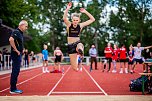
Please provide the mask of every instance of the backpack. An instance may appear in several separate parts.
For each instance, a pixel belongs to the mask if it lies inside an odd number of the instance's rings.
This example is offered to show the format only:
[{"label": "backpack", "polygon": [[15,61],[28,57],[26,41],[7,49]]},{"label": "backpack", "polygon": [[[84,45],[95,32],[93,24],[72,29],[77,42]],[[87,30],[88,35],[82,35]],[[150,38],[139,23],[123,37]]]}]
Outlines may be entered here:
[{"label": "backpack", "polygon": [[[142,77],[139,77],[139,78],[132,80],[131,81],[129,85],[130,89],[130,91],[142,91]],[[146,91],[148,88],[148,84],[149,80],[148,82],[148,77],[146,76],[144,76],[144,87]]]}]

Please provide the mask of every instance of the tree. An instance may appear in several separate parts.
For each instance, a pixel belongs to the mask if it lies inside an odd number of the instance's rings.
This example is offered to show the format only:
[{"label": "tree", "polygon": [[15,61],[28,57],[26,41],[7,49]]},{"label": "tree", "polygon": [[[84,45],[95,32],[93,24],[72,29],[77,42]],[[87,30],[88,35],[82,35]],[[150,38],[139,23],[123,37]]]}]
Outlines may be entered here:
[{"label": "tree", "polygon": [[[109,26],[111,27],[111,31],[116,34],[114,36],[115,42],[117,39],[118,43],[125,43],[127,47],[128,46],[132,43],[132,44],[136,45],[137,42],[140,41],[144,44],[147,44],[145,40],[146,37],[147,39],[147,33],[149,38],[152,38],[152,36],[148,34],[152,31],[149,24],[152,19],[151,18],[150,6],[152,2],[151,2],[148,0],[117,0],[114,5],[118,8],[118,13],[116,13],[112,11],[111,13]],[[149,32],[146,31],[148,30]],[[151,44],[150,42],[149,44]]]}]

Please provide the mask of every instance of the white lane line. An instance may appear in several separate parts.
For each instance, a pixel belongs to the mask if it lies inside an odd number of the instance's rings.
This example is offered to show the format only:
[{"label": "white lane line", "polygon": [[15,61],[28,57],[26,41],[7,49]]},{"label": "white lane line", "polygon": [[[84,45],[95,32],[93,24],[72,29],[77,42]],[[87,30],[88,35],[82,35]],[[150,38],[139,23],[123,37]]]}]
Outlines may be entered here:
[{"label": "white lane line", "polygon": [[52,94],[103,94],[103,92],[52,92]]},{"label": "white lane line", "polygon": [[[44,73],[39,73],[41,74],[36,75],[33,77],[21,82],[17,84],[17,86],[29,81],[43,74]],[[0,93],[6,91],[6,90],[10,89],[9,86],[8,88],[1,90]]]},{"label": "white lane line", "polygon": [[69,70],[71,66],[69,66],[67,70],[64,74],[59,80],[49,93],[48,92],[47,96],[50,96],[54,90],[58,85],[66,74]]},{"label": "white lane line", "polygon": [[8,74],[10,75],[0,78],[0,80],[2,80],[10,77],[11,74]]},{"label": "white lane line", "polygon": [[[36,69],[40,69],[40,67],[36,68],[34,69],[34,68],[22,70],[20,73],[20,75],[25,73],[30,72],[34,70]],[[10,78],[11,74],[12,73],[7,73],[10,75],[0,78],[0,80],[1,80],[5,79]],[[25,72],[25,70],[26,70],[26,71]]]},{"label": "white lane line", "polygon": [[83,67],[86,72],[96,85],[107,97],[108,95],[99,85],[90,74],[87,70]]}]

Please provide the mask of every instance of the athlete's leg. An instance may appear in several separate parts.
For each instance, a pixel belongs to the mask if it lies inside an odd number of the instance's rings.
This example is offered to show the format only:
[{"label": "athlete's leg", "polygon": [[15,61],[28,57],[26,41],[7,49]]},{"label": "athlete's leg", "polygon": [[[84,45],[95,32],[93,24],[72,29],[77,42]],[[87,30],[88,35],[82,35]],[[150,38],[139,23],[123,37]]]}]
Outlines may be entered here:
[{"label": "athlete's leg", "polygon": [[77,71],[78,65],[78,58],[77,53],[73,53],[75,54],[69,54],[71,66],[75,71]]},{"label": "athlete's leg", "polygon": [[46,60],[45,62],[46,66],[46,70],[45,71],[49,73],[48,66],[48,61]]},{"label": "athlete's leg", "polygon": [[45,73],[45,60],[43,60],[43,63],[42,72]]}]

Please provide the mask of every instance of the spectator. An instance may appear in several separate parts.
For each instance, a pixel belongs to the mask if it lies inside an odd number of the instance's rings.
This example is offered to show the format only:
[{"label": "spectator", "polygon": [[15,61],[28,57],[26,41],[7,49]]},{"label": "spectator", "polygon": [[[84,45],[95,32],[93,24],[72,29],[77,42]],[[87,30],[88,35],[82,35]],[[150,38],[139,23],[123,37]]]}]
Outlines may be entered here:
[{"label": "spectator", "polygon": [[112,59],[113,65],[113,69],[112,73],[116,73],[117,72],[116,67],[116,63],[118,59],[118,54],[119,50],[116,44],[114,44],[114,48],[112,54]]},{"label": "spectator", "polygon": [[151,58],[150,54],[150,50],[148,49],[147,48],[144,52],[145,56],[143,57],[146,59],[150,59]]},{"label": "spectator", "polygon": [[21,62],[22,58],[23,46],[23,32],[24,32],[28,29],[28,25],[27,21],[23,20],[19,23],[19,24],[18,28],[13,31],[9,39],[9,40],[11,47],[11,51],[12,67],[12,71],[10,79],[10,93],[13,94],[20,94],[24,92],[22,90],[18,90],[17,87],[16,83],[17,85],[18,76],[20,72]]},{"label": "spectator", "polygon": [[30,54],[32,65],[34,65],[36,61],[36,60],[35,56],[33,51],[32,50]]},{"label": "spectator", "polygon": [[45,73],[49,73],[48,66],[48,54],[47,45],[44,44],[43,47],[44,49],[42,51],[42,57],[43,63],[42,72]]},{"label": "spectator", "polygon": [[78,56],[78,70],[82,71],[82,62],[83,56],[79,55]]},{"label": "spectator", "polygon": [[104,66],[103,73],[105,71],[107,62],[108,60],[109,64],[108,62],[109,66],[107,73],[108,72],[110,72],[112,59],[112,54],[113,50],[110,43],[108,43],[107,46],[104,51],[105,55],[105,59],[106,58],[104,62]]},{"label": "spectator", "polygon": [[132,68],[134,56],[134,52],[133,47],[129,47],[128,58],[128,72],[132,72],[130,70],[130,66]]},{"label": "spectator", "polygon": [[127,51],[124,44],[123,43],[120,49],[119,48],[119,52],[120,66],[120,72],[118,73],[123,73],[123,69],[122,62],[124,65],[125,73],[128,73],[128,71],[126,67],[126,63],[127,55]]},{"label": "spectator", "polygon": [[25,67],[29,67],[29,54],[28,49],[25,49],[24,54],[24,65]]},{"label": "spectator", "polygon": [[94,61],[95,63],[95,70],[97,70],[97,51],[94,44],[93,44],[89,50],[89,54],[91,58],[91,63],[90,70],[92,70],[92,65]]},{"label": "spectator", "polygon": [[134,61],[133,67],[131,71],[131,73],[134,73],[134,69],[136,64],[139,63],[139,64],[143,64],[143,68],[144,72],[147,72],[145,68],[145,65],[143,63],[144,61],[141,53],[142,53],[143,50],[146,49],[152,48],[152,46],[142,47],[141,48],[141,44],[142,43],[138,42],[137,47],[133,47],[134,51],[134,56],[133,63]]}]

